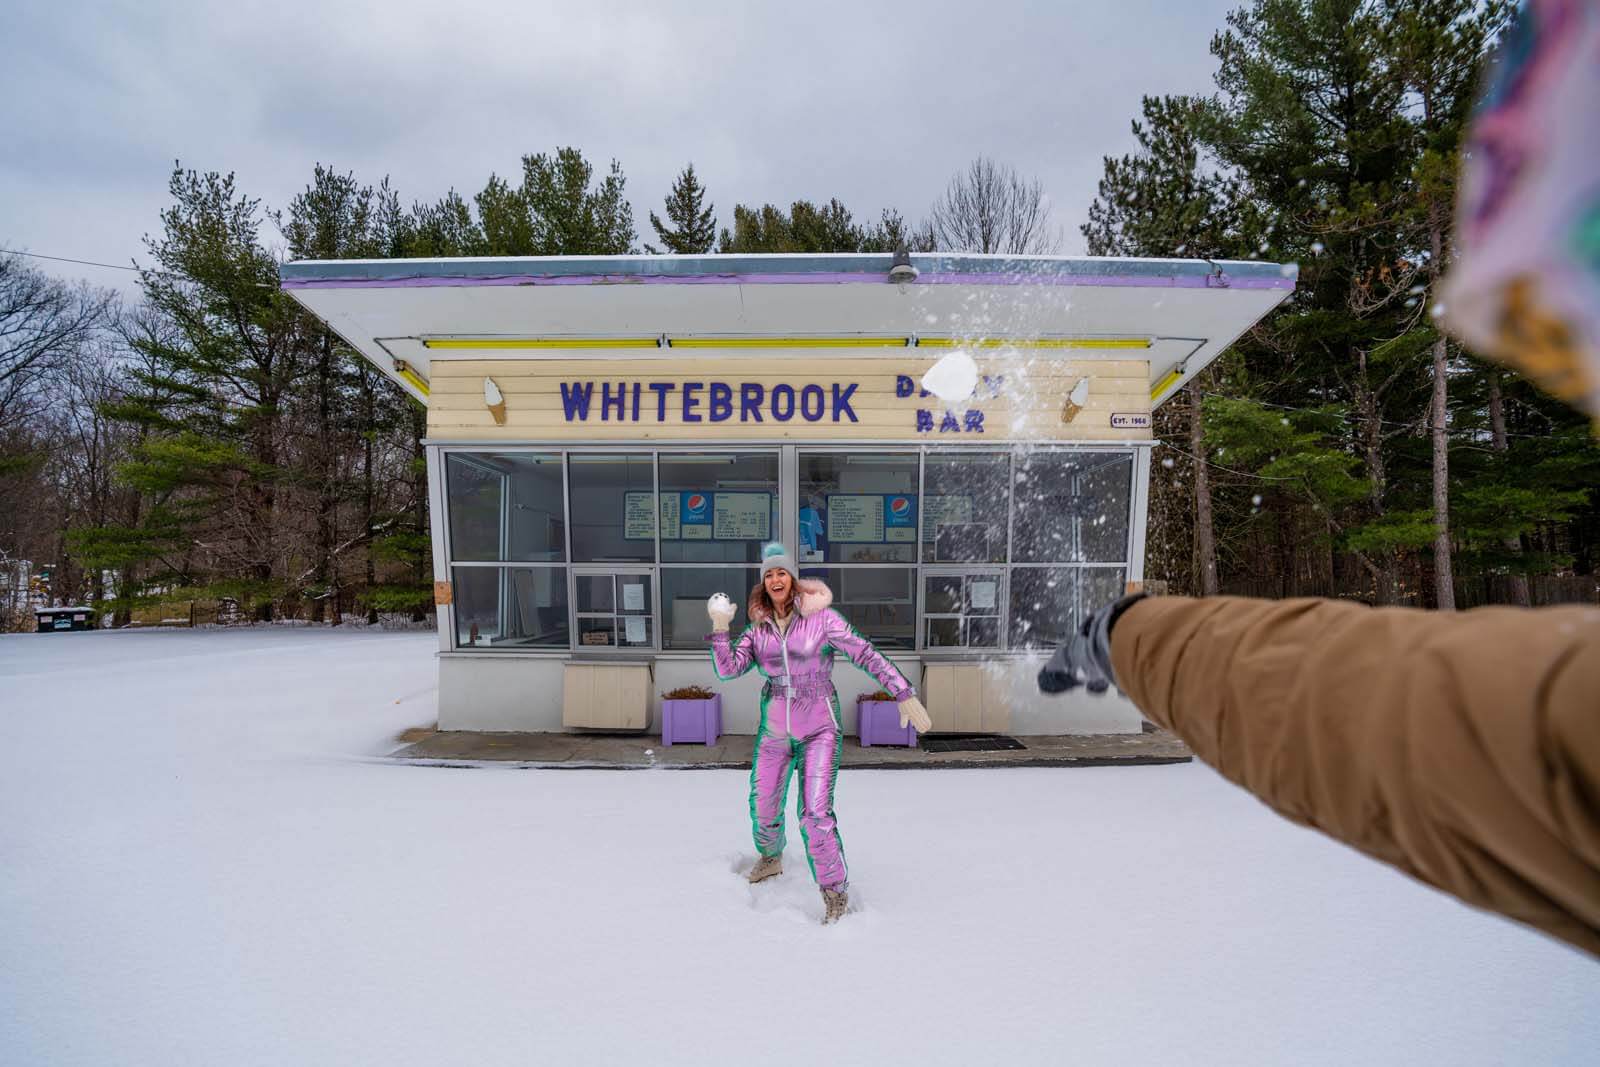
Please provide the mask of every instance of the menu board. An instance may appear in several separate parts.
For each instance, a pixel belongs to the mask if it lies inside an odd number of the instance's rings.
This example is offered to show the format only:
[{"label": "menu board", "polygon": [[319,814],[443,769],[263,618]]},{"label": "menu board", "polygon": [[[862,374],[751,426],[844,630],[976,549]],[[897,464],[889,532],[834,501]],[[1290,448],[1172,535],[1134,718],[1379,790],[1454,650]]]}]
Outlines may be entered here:
[{"label": "menu board", "polygon": [[885,497],[881,494],[831,494],[826,497],[827,535],[829,541],[835,543],[882,543],[885,539]]},{"label": "menu board", "polygon": [[769,540],[771,531],[771,497],[769,493],[751,492],[718,492],[714,494],[714,538],[718,540]]},{"label": "menu board", "polygon": [[828,541],[836,543],[890,543],[915,541],[917,525],[917,498],[914,494],[893,493],[889,494],[833,494],[826,497]]},{"label": "menu board", "polygon": [[[624,494],[624,538],[628,540],[653,540],[655,536],[655,527],[652,504],[655,494],[649,491],[631,491]],[[663,506],[663,518],[667,509]]]},{"label": "menu board", "polygon": [[[660,503],[661,540],[768,540],[771,536],[771,494],[760,492],[706,492],[691,490],[663,492]],[[630,540],[653,540],[656,528],[651,520],[651,501],[656,494],[648,491],[631,491],[624,494],[624,538]]]}]

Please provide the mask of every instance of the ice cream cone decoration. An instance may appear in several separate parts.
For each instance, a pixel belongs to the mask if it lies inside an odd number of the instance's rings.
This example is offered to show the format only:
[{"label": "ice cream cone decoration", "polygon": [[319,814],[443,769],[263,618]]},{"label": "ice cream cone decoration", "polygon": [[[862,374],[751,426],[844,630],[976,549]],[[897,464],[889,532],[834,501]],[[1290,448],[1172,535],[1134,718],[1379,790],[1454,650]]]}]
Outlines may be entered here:
[{"label": "ice cream cone decoration", "polygon": [[1061,419],[1062,423],[1071,423],[1083,408],[1088,398],[1089,384],[1088,377],[1078,379],[1062,408]]},{"label": "ice cream cone decoration", "polygon": [[484,390],[485,402],[497,425],[504,425],[506,420],[506,406],[504,397],[497,385],[492,378],[485,377],[484,382]]}]

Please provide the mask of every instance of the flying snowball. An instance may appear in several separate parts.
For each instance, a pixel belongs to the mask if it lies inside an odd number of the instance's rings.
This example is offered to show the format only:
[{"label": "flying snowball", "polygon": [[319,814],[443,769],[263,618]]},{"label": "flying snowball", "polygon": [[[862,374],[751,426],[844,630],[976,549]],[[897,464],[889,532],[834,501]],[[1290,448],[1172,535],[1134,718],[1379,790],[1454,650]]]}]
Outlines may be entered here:
[{"label": "flying snowball", "polygon": [[921,382],[922,388],[936,396],[948,406],[952,408],[964,402],[974,393],[978,380],[978,369],[971,356],[963,350],[955,350],[937,361],[924,375]]}]

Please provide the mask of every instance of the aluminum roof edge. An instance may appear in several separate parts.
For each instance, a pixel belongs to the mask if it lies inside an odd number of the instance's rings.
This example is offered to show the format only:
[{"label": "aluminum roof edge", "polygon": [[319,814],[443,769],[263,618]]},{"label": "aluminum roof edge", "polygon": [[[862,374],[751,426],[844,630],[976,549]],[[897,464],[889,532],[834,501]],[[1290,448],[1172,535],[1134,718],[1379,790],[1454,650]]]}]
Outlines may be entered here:
[{"label": "aluminum roof edge", "polygon": [[[525,285],[665,284],[886,284],[893,257],[885,253],[815,255],[597,256],[371,260],[295,261],[280,265],[280,282],[284,289],[405,288]],[[1037,257],[921,254],[910,257],[920,276],[910,284],[1065,285],[1183,288],[1295,289],[1297,265],[1259,262],[1078,257]]]}]

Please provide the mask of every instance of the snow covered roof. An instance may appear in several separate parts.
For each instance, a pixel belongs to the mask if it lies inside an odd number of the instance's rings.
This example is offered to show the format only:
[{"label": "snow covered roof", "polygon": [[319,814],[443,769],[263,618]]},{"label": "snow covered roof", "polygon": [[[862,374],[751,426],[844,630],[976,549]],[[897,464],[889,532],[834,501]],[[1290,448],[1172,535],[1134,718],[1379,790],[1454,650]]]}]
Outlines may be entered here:
[{"label": "snow covered roof", "polygon": [[834,254],[496,258],[298,261],[281,266],[281,286],[395,381],[425,403],[433,359],[527,358],[532,353],[583,357],[605,347],[669,346],[675,341],[714,341],[727,357],[740,356],[739,339],[761,339],[759,355],[771,359],[791,340],[796,358],[820,344],[901,346],[921,343],[1058,343],[1072,348],[1072,359],[1127,359],[1135,346],[1149,361],[1154,400],[1165,399],[1293,290],[1298,270],[1292,265],[1231,261],[920,254],[909,257],[918,277],[907,284],[889,283],[890,254]]}]

